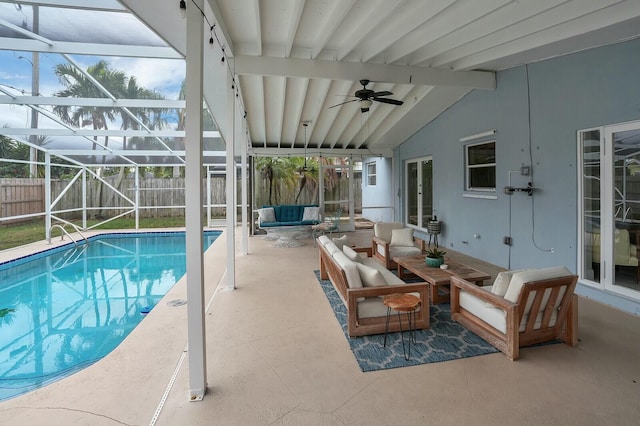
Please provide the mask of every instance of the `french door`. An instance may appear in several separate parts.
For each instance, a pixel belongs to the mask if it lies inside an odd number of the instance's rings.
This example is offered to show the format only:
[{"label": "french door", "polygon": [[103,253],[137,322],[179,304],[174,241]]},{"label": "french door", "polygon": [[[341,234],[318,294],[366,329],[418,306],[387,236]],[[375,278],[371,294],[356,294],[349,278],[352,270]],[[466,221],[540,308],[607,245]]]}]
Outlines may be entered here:
[{"label": "french door", "polygon": [[579,266],[581,277],[586,284],[623,295],[640,301],[640,270],[638,265],[640,241],[640,121],[580,131],[578,135],[582,173],[580,178],[581,218],[580,222],[581,252],[579,258]]},{"label": "french door", "polygon": [[433,186],[432,181],[433,177],[432,162],[432,157],[429,157],[407,160],[405,166],[405,198],[406,202],[405,209],[405,223],[420,228],[426,228],[427,224],[433,213]]}]

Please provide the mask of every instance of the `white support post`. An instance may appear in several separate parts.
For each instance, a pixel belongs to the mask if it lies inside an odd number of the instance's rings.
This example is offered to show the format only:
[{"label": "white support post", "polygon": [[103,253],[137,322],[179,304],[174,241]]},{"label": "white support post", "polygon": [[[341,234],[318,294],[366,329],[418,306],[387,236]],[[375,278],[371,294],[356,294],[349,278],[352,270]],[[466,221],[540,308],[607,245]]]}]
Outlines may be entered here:
[{"label": "white support post", "polygon": [[247,145],[248,141],[243,138],[241,152],[241,207],[242,205],[241,213],[242,235],[242,255],[248,255],[248,229],[249,231],[247,214],[248,198],[248,192],[247,183],[248,179],[247,166]]},{"label": "white support post", "polygon": [[227,74],[228,81],[227,90],[228,95],[227,100],[227,104],[229,131],[225,140],[226,146],[226,211],[227,253],[227,289],[231,290],[236,288],[235,275],[235,242],[236,208],[236,195],[235,187],[236,177],[235,158],[234,160],[235,151],[234,147],[235,143],[235,99],[233,90],[231,89],[233,76]]},{"label": "white support post", "polygon": [[140,180],[139,167],[140,166],[136,165],[134,170],[135,170],[134,176],[135,182],[135,199],[134,197],[135,205],[135,229],[138,230],[139,228],[139,217],[140,195]]},{"label": "white support post", "polygon": [[82,171],[82,203],[83,207],[82,212],[82,229],[85,230],[87,229],[87,170],[86,166],[83,166]]},{"label": "white support post", "polygon": [[45,207],[45,232],[47,241],[51,242],[51,175],[51,158],[49,153],[45,151],[45,195],[44,193],[45,201],[44,199]]},{"label": "white support post", "polygon": [[[185,180],[187,189],[185,193],[186,208],[185,216],[186,230],[187,286],[188,310],[188,338],[190,401],[198,401],[203,399],[207,386],[205,322],[204,315],[203,229],[202,194],[203,190],[202,119],[203,91],[203,19],[200,10],[204,10],[203,0],[195,0],[187,3],[186,16],[187,24],[186,74],[185,87],[186,91],[185,154],[186,163]],[[180,11],[176,8],[176,14]]]},{"label": "white support post", "polygon": [[211,207],[212,200],[211,199],[211,172],[209,164],[206,168],[206,201],[207,223],[207,227],[211,227],[212,224],[211,213],[212,208]]}]

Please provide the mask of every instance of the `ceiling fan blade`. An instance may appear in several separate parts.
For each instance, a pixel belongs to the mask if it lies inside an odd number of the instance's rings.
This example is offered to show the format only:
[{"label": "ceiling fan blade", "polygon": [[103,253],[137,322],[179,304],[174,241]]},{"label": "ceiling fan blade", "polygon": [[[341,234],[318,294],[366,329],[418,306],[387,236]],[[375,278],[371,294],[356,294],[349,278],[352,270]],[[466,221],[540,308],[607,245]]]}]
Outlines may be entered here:
[{"label": "ceiling fan blade", "polygon": [[386,98],[373,98],[373,101],[395,105],[403,105],[404,102],[399,100]]},{"label": "ceiling fan blade", "polygon": [[357,98],[355,99],[346,101],[329,107],[329,109],[332,108],[343,105],[349,103],[359,101],[361,100]]},{"label": "ceiling fan blade", "polygon": [[384,96],[388,96],[393,95],[393,93],[388,91],[382,91],[378,92],[374,92],[371,96],[375,98],[378,97]]}]

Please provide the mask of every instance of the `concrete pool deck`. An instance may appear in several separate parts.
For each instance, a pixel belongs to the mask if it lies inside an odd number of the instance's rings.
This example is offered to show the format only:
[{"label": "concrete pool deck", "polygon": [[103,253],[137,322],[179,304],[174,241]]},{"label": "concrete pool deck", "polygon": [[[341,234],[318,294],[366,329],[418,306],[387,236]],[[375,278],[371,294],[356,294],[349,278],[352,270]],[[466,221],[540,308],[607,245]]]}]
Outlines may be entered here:
[{"label": "concrete pool deck", "polygon": [[[22,425],[143,425],[249,425],[474,424],[560,424],[564,425],[637,424],[640,414],[640,319],[588,300],[580,298],[579,344],[575,349],[562,344],[522,349],[521,359],[513,363],[500,353],[453,361],[365,373],[361,372],[312,270],[318,268],[317,250],[309,240],[300,248],[277,248],[259,237],[250,237],[250,255],[237,255],[237,290],[227,292],[221,283],[226,265],[226,238],[224,233],[205,254],[206,301],[216,294],[206,316],[208,391],[203,401],[189,403],[188,362],[185,358],[159,416],[153,417],[186,347],[186,306],[171,308],[165,302],[186,298],[186,287],[182,279],[118,348],[101,361],[65,379],[25,395],[0,403],[0,423]],[[371,232],[361,231],[349,234],[360,246],[369,244]],[[495,275],[498,269],[479,261],[478,268]]]}]

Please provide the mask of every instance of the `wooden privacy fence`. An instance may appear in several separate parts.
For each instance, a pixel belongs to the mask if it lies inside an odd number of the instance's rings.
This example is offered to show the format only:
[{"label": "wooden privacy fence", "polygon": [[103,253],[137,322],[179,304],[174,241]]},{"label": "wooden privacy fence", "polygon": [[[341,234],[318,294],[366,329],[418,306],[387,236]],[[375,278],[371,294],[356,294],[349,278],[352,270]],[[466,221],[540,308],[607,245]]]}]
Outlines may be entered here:
[{"label": "wooden privacy fence", "polygon": [[[10,217],[42,212],[44,211],[45,188],[43,179],[4,178],[0,180],[0,217]],[[20,220],[5,221],[4,223],[13,223]]]},{"label": "wooden privacy fence", "polygon": [[[183,217],[185,200],[185,178],[158,178],[151,177],[139,179],[139,217]],[[95,178],[87,179],[86,202],[89,218],[105,218],[112,217],[133,209],[133,204],[108,186],[116,189],[131,201],[135,202],[135,179],[111,176],[104,178],[108,185]],[[45,179],[13,179],[1,178],[0,183],[0,218],[34,214],[45,214]],[[81,218],[83,203],[82,181],[78,178],[53,208],[56,215],[67,220]],[[210,180],[210,201],[212,205],[223,205],[212,209],[212,217],[225,217],[226,190],[225,175],[214,176]],[[294,204],[299,189],[281,184],[277,189],[277,204]],[[256,184],[255,206],[267,205],[268,187],[261,179]],[[297,204],[309,204],[318,202],[318,190],[313,186],[302,191]],[[69,184],[70,180],[51,180],[51,200],[55,200]],[[348,188],[346,180],[331,190],[332,199],[347,199]],[[28,217],[0,222],[4,224],[32,220]],[[361,202],[360,191],[356,191],[356,211],[360,210]],[[203,180],[203,204],[207,203],[206,190],[206,180]],[[241,199],[239,181],[237,199]],[[355,183],[360,184],[359,177]]]}]

